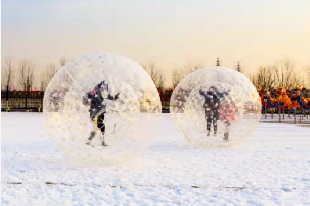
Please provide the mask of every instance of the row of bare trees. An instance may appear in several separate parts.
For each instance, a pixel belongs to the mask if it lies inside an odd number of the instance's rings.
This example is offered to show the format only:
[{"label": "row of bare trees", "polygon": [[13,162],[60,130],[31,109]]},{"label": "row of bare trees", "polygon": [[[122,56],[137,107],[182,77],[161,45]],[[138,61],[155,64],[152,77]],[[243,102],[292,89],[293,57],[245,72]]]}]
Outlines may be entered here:
[{"label": "row of bare trees", "polygon": [[[2,61],[1,78],[1,90],[12,90],[14,86],[15,86],[24,91],[30,91],[34,89],[34,83],[35,77],[34,73],[35,67],[33,63],[29,61],[25,60],[21,61],[16,65],[13,64],[11,58]],[[59,67],[52,63],[48,63],[46,67],[42,72],[40,77],[40,90],[44,92],[48,84],[58,70]],[[60,66],[64,66],[66,62],[66,58],[62,57],[59,62]]]},{"label": "row of bare trees", "polygon": [[[261,87],[268,88],[277,87],[283,85],[289,89],[293,88],[297,84],[310,86],[310,67],[306,68],[304,73],[296,70],[295,64],[289,61],[285,61],[277,64],[265,66],[261,66],[257,72],[249,77],[256,87]],[[34,73],[35,67],[33,63],[24,60],[15,65],[13,64],[11,59],[2,60],[1,81],[1,89],[4,90],[8,89],[11,90],[15,86],[24,91],[29,91],[33,89],[35,76]],[[173,90],[187,74],[204,67],[204,64],[187,64],[174,69],[171,74],[171,86]],[[62,57],[59,62],[59,66],[53,63],[49,63],[42,72],[40,76],[40,90],[44,92],[48,84],[60,66],[64,66],[67,61],[67,58]],[[163,73],[154,63],[150,63],[142,66],[148,72],[156,87],[162,90],[165,88],[165,83],[166,79]],[[302,73],[306,75],[301,75]]]},{"label": "row of bare trees", "polygon": [[274,87],[283,86],[287,88],[287,89],[291,89],[295,87],[297,85],[310,86],[310,68],[306,69],[306,76],[302,75],[303,71],[298,71],[297,72],[296,67],[293,62],[288,61],[284,61],[273,65],[265,66],[261,66],[256,74],[250,76],[250,78],[253,83],[256,87],[270,88]]},{"label": "row of bare trees", "polygon": [[172,71],[172,75],[171,79],[172,83],[172,88],[174,89],[186,75],[204,67],[204,65],[202,64],[187,64],[182,67],[178,68],[177,68]]},{"label": "row of bare trees", "polygon": [[[283,86],[287,88],[287,89],[291,89],[298,85],[310,87],[310,66],[303,70],[297,70],[297,69],[294,63],[290,61],[283,61],[273,65],[261,66],[256,74],[250,75],[250,79],[256,87],[270,88],[274,87]],[[183,66],[177,68],[172,71],[171,82],[171,86],[173,90],[186,75],[204,67],[204,64],[187,64]],[[161,89],[164,88],[164,78],[162,73],[156,67],[154,63],[153,64],[145,65],[144,68],[150,75],[156,86]],[[238,63],[237,71],[243,72],[240,67],[240,64]]]},{"label": "row of bare trees", "polygon": [[11,90],[12,90],[15,83],[23,90],[25,91],[29,91],[32,89],[34,80],[34,66],[31,62],[25,61],[21,61],[18,66],[18,70],[16,70],[13,64],[11,59],[6,59],[3,63],[1,71],[1,89],[6,90],[6,89]]},{"label": "row of bare trees", "polygon": [[[188,74],[194,71],[203,67],[203,65],[201,64],[187,64],[181,67],[178,67],[172,71],[171,81],[172,85],[171,85],[173,89],[177,86],[182,79]],[[165,83],[166,77],[165,79],[164,75],[160,69],[158,69],[154,63],[149,64],[143,65],[143,67],[149,74],[154,83],[155,83],[156,87],[162,90],[165,88]]]}]

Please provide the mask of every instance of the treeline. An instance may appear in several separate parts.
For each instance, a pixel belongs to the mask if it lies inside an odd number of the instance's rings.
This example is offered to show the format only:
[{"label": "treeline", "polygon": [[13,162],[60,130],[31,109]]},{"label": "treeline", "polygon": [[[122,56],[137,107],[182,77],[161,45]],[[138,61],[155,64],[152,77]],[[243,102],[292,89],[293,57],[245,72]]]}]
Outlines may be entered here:
[{"label": "treeline", "polygon": [[159,90],[174,89],[185,76],[194,71],[202,68],[205,67],[203,64],[187,64],[183,66],[175,68],[176,69],[172,70],[171,77],[171,86],[167,86],[167,84],[165,84],[167,80],[164,76],[163,71],[156,67],[155,63],[150,63],[152,64],[147,64],[143,65],[143,68],[148,72],[154,83]]},{"label": "treeline", "polygon": [[[25,60],[20,61],[14,64],[10,58],[1,61],[1,90],[7,90],[12,91],[15,89],[25,91],[31,91],[35,89],[42,91],[46,91],[45,90],[48,84],[60,67],[65,65],[67,61],[66,57],[61,57],[58,64],[48,63],[44,69],[42,69],[40,75],[34,74],[37,72],[35,66],[31,61]],[[39,78],[39,85],[34,86],[35,78]]]},{"label": "treeline", "polygon": [[[279,62],[272,65],[260,66],[256,73],[252,74],[245,73],[257,88],[261,87],[265,89],[277,88],[281,86],[285,87],[287,89],[293,89],[297,85],[304,87],[310,88],[310,66],[303,68],[297,68],[293,62],[289,61],[282,61],[284,62]],[[202,64],[188,64],[173,70],[171,76],[171,87],[164,86],[165,79],[163,75],[160,70],[156,68],[155,64],[143,65],[145,70],[149,73],[157,88],[161,90],[173,90],[185,76],[194,71],[206,67]],[[241,68],[239,61],[236,70],[242,73],[247,70],[245,68]],[[219,58],[216,63],[217,66],[220,66]]]},{"label": "treeline", "polygon": [[258,69],[257,73],[250,76],[250,78],[253,83],[257,88],[260,87],[266,89],[277,88],[281,86],[285,87],[287,89],[291,90],[297,85],[304,87],[310,88],[310,66],[303,69],[297,70],[295,64],[289,61],[285,61],[272,65],[262,66]]},{"label": "treeline", "polygon": [[[47,64],[44,69],[40,69],[41,73],[37,75],[35,65],[31,62],[25,60],[13,63],[11,59],[6,59],[2,60],[1,79],[1,89],[12,91],[14,90],[31,91],[35,89],[34,82],[35,78],[39,78],[37,81],[36,90],[45,91],[48,84],[60,67],[65,65],[67,61],[66,57],[62,57],[57,64],[51,63]],[[310,88],[310,66],[302,69],[297,69],[293,63],[289,61],[284,61],[273,65],[260,66],[256,73],[250,75],[246,74],[256,87],[269,88],[275,88],[281,86],[291,89],[297,85],[299,85]],[[167,84],[168,80],[161,69],[157,67],[155,63],[144,64],[143,67],[149,74],[160,92],[166,91],[172,91],[185,76],[194,71],[205,67],[205,65],[199,63],[195,64],[189,64],[173,69],[171,73],[171,84]],[[247,71],[246,68],[241,68],[238,62],[238,65],[235,69],[241,72]],[[217,59],[216,66],[220,65],[219,59]]]}]

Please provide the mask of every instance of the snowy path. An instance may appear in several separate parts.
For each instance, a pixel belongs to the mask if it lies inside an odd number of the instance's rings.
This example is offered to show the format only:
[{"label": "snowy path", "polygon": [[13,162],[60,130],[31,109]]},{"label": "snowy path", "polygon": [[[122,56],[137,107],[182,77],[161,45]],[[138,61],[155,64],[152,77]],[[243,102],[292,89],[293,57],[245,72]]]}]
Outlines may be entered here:
[{"label": "snowy path", "polygon": [[242,145],[233,148],[211,149],[198,149],[188,145],[176,130],[169,114],[163,114],[161,126],[158,130],[159,138],[148,150],[131,162],[121,165],[105,168],[82,168],[69,165],[49,140],[45,137],[42,125],[42,114],[34,113],[1,113],[2,123],[1,127],[2,187],[2,205],[310,205],[310,128],[289,124],[267,123],[260,123],[256,132]]}]

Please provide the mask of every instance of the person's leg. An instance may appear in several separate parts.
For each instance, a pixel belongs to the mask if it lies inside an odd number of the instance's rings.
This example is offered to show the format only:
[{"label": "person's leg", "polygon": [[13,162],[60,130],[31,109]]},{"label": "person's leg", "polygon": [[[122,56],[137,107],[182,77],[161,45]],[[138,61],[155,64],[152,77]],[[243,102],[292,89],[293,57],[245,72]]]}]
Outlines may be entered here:
[{"label": "person's leg", "polygon": [[88,138],[88,142],[85,144],[90,145],[93,138],[95,137],[97,125],[97,118],[93,118],[95,119],[93,121],[95,126],[94,127],[94,132],[93,130],[90,134],[90,137]]},{"label": "person's leg", "polygon": [[218,134],[217,133],[217,123],[219,115],[219,114],[218,110],[213,110],[213,121],[214,131],[214,135]]},{"label": "person's leg", "polygon": [[227,140],[229,139],[229,132],[230,122],[231,121],[227,120],[225,122],[225,129],[224,138],[222,139]]},{"label": "person's leg", "polygon": [[205,116],[207,123],[207,136],[211,135],[210,134],[212,120],[211,116],[211,112],[206,110],[205,112]]},{"label": "person's leg", "polygon": [[98,117],[98,121],[97,126],[101,131],[102,135],[102,146],[107,146],[105,143],[104,134],[105,136],[105,130],[104,117],[104,113],[102,114]]},{"label": "person's leg", "polygon": [[88,137],[88,142],[86,144],[90,145],[92,140],[95,136],[96,132],[94,131],[92,131],[89,138]]}]

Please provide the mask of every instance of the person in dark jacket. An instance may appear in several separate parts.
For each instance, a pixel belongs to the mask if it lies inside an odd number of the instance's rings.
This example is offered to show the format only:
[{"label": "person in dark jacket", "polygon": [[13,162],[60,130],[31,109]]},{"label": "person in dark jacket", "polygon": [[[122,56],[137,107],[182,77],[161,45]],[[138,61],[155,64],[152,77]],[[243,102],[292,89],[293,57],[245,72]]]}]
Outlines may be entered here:
[{"label": "person in dark jacket", "polygon": [[[103,81],[98,84],[89,92],[83,97],[83,104],[89,106],[90,104],[90,110],[89,108],[90,115],[90,119],[94,122],[95,126],[96,127],[100,129],[102,134],[102,146],[107,146],[104,139],[105,131],[104,116],[106,112],[106,106],[105,99],[111,100],[116,101],[119,97],[119,93],[113,97],[109,94],[108,93],[106,98],[103,97],[102,93],[104,92],[108,92],[108,84],[105,84],[105,81]],[[96,128],[91,133],[87,143],[86,144],[90,145],[92,140],[95,136],[96,132]]]},{"label": "person in dark jacket", "polygon": [[199,94],[205,98],[205,101],[203,106],[205,110],[205,116],[207,123],[207,136],[210,136],[211,126],[212,122],[213,123],[214,131],[214,136],[216,136],[217,130],[217,123],[219,116],[220,96],[215,86],[211,86],[207,92],[205,92],[201,90],[199,90]]}]

